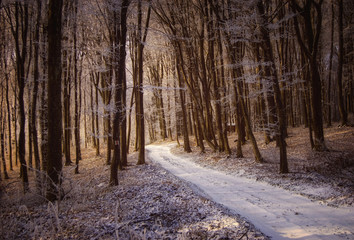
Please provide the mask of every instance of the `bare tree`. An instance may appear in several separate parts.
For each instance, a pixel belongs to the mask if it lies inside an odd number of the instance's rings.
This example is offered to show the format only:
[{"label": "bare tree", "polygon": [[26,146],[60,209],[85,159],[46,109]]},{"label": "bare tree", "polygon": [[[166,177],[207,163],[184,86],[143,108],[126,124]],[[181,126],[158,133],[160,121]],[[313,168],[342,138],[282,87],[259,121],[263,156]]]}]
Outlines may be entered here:
[{"label": "bare tree", "polygon": [[[122,84],[125,78],[125,67],[126,49],[127,27],[127,15],[128,9],[130,2],[129,0],[123,0],[120,7],[120,11],[115,12],[114,15],[115,30],[114,32],[115,44],[114,59],[117,63],[117,67],[115,70],[115,86],[116,90],[114,99],[115,109],[113,124],[113,138],[114,148],[113,159],[111,164],[110,185],[118,185],[118,176],[117,171],[121,160],[120,149],[121,151],[120,142],[120,132],[119,130],[121,118]],[[117,17],[120,16],[120,18]]]},{"label": "bare tree", "polygon": [[61,62],[61,31],[62,27],[61,23],[62,15],[62,10],[63,0],[50,0],[49,3],[48,26],[48,146],[47,173],[50,180],[49,186],[47,190],[47,200],[54,201],[61,197],[61,192],[62,164],[61,138],[62,136],[62,113],[61,92],[57,89],[61,89],[62,81],[61,77],[62,73]]}]

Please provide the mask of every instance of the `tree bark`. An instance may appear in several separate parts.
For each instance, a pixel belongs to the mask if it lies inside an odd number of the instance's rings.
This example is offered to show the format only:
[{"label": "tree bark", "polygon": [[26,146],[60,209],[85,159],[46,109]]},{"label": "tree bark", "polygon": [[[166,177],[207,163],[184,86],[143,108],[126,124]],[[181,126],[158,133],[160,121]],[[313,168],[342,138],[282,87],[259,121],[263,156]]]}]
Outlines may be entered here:
[{"label": "tree bark", "polygon": [[281,93],[277,74],[275,68],[275,61],[274,57],[271,43],[268,29],[266,29],[267,20],[266,18],[264,6],[262,0],[258,0],[257,4],[257,8],[261,19],[261,31],[263,43],[264,61],[271,64],[264,67],[265,69],[265,73],[267,76],[272,78],[272,84],[274,91],[276,104],[277,116],[279,120],[279,125],[276,133],[278,139],[280,154],[280,173],[289,173],[288,167],[285,136],[286,138],[286,111],[282,101]]},{"label": "tree bark", "polygon": [[[28,179],[27,166],[25,156],[25,150],[26,152],[25,143],[25,118],[24,93],[26,73],[25,70],[25,64],[27,56],[27,40],[28,36],[29,20],[28,3],[26,0],[23,4],[19,2],[15,2],[15,26],[11,24],[11,31],[14,38],[15,42],[17,81],[17,85],[19,90],[17,98],[18,100],[20,127],[19,137],[18,144],[18,151],[20,163],[20,173],[22,177],[23,185],[23,189],[25,193],[28,189]],[[11,12],[8,8],[7,16],[11,19]]]},{"label": "tree bark", "polygon": [[343,0],[338,0],[338,34],[339,39],[338,40],[339,45],[338,48],[338,62],[337,79],[338,95],[339,111],[341,119],[341,125],[343,126],[347,125],[348,119],[348,115],[344,105],[344,101],[342,81],[343,77],[343,65],[344,53],[344,49],[343,42],[344,44],[343,35]]},{"label": "tree bark", "polygon": [[137,130],[139,133],[139,143],[138,141],[139,148],[138,165],[145,164],[145,137],[144,114],[144,100],[143,77],[143,55],[144,45],[146,40],[150,18],[151,9],[151,5],[150,1],[146,20],[144,34],[142,31],[142,17],[141,0],[138,0],[138,57],[138,86],[137,90],[138,95],[137,102],[138,106],[138,110],[137,114],[139,118],[139,123],[138,121],[139,126]]},{"label": "tree bark", "polygon": [[334,13],[334,7],[333,0],[331,2],[331,35],[330,40],[331,38],[330,48],[329,65],[328,78],[327,97],[327,102],[328,106],[327,113],[327,126],[330,127],[332,126],[332,111],[331,92],[332,77],[333,59],[333,55],[334,35],[334,18],[335,20]]},{"label": "tree bark", "polygon": [[47,173],[50,180],[49,186],[47,190],[47,198],[50,202],[61,198],[62,162],[61,142],[62,132],[62,120],[61,97],[61,91],[57,91],[61,88],[61,76],[62,72],[61,65],[61,28],[62,8],[63,0],[49,0],[48,27],[48,146]]},{"label": "tree bark", "polygon": [[75,0],[74,3],[74,27],[73,31],[74,31],[73,35],[74,39],[74,54],[74,77],[75,99],[75,119],[74,117],[75,124],[75,128],[74,132],[75,138],[75,152],[76,156],[75,167],[75,174],[79,174],[79,161],[83,158],[81,157],[80,130],[80,114],[79,103],[81,96],[79,96],[79,92],[80,92],[78,88],[79,82],[78,84],[79,78],[78,73],[77,44],[77,24],[78,0]]},{"label": "tree bark", "polygon": [[40,38],[39,29],[41,22],[41,16],[42,2],[41,0],[37,0],[37,23],[35,31],[35,36],[34,43],[35,41],[34,58],[34,71],[33,75],[34,79],[33,78],[34,83],[32,93],[32,99],[31,122],[31,131],[33,143],[34,156],[36,173],[36,179],[37,185],[39,188],[40,178],[40,172],[39,174],[40,166],[40,161],[38,141],[37,125],[36,121],[37,117],[37,103],[39,83],[39,54],[40,44],[39,46]]},{"label": "tree bark", "polygon": [[322,151],[327,149],[324,141],[322,103],[321,91],[322,89],[321,78],[318,69],[318,63],[317,58],[319,41],[322,25],[322,14],[321,7],[323,0],[316,1],[314,0],[306,0],[302,8],[298,5],[296,0],[291,0],[291,7],[295,13],[300,13],[303,19],[304,27],[304,33],[301,35],[299,23],[299,15],[294,16],[294,25],[298,42],[301,48],[308,60],[310,68],[311,99],[312,119],[312,125],[314,133],[314,149],[317,151]]},{"label": "tree bark", "polygon": [[119,51],[114,51],[114,59],[118,61],[118,68],[116,68],[115,79],[115,86],[116,90],[114,99],[116,110],[114,115],[113,126],[114,156],[111,165],[110,181],[110,185],[118,185],[118,167],[120,164],[121,158],[120,154],[121,149],[120,144],[120,134],[119,127],[120,129],[121,112],[122,90],[122,83],[125,76],[126,41],[127,27],[127,13],[129,5],[129,0],[123,0],[120,11],[120,22],[118,22],[115,15],[115,41],[116,46],[119,46]]}]

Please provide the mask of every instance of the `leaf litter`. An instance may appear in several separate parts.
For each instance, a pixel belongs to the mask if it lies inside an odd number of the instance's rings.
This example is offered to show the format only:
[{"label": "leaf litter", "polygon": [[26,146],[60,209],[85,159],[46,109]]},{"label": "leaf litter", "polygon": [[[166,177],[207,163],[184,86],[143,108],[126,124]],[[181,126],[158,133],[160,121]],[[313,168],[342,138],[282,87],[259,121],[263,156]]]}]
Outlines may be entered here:
[{"label": "leaf litter", "polygon": [[6,182],[1,182],[0,221],[0,239],[269,239],[244,219],[220,205],[208,199],[185,182],[179,179],[157,165],[149,161],[144,165],[136,166],[136,153],[129,156],[129,166],[123,171],[119,171],[119,186],[108,186],[110,168],[105,165],[103,156],[94,157],[94,150],[83,150],[83,159],[80,163],[80,174],[74,175],[74,167],[64,167],[64,180],[63,184],[65,195],[63,200],[53,203],[48,203],[37,191],[34,184],[34,173],[30,172],[31,191],[25,194],[21,193],[21,183],[16,171],[10,173],[11,178]]}]

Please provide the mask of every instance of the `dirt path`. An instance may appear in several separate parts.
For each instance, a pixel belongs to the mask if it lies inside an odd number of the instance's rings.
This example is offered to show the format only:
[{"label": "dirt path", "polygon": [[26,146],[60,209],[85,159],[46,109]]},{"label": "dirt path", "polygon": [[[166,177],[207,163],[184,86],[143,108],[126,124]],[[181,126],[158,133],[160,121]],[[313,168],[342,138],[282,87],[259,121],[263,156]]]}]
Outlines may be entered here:
[{"label": "dirt path", "polygon": [[274,239],[354,239],[354,207],[347,207],[335,208],[326,206],[290,192],[267,184],[240,177],[228,175],[224,173],[209,169],[204,168],[194,163],[187,158],[183,158],[172,154],[169,150],[175,145],[171,144],[164,145],[153,145],[147,146],[148,157],[152,161],[158,163],[173,174],[182,179],[191,183],[206,194],[213,200],[225,206],[246,218],[264,233]]}]

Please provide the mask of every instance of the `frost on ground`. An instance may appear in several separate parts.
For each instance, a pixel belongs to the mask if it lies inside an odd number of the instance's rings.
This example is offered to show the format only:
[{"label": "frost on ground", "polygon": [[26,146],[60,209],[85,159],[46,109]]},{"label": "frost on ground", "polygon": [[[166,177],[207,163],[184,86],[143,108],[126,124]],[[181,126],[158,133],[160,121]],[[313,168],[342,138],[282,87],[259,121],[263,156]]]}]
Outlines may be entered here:
[{"label": "frost on ground", "polygon": [[182,179],[192,183],[201,190],[210,199],[221,204],[245,217],[264,233],[274,239],[299,239],[316,240],[353,239],[354,235],[353,229],[354,223],[354,207],[339,207],[335,208],[312,201],[307,198],[281,188],[240,176],[234,175],[204,167],[192,161],[191,157],[174,155],[169,150],[176,144],[165,144],[163,145],[149,145],[147,148],[149,158],[158,163],[173,174]]},{"label": "frost on ground", "polygon": [[[1,181],[0,218],[0,239],[159,239],[267,239],[249,223],[220,206],[193,191],[191,187],[159,167],[151,163],[140,166],[135,166],[136,158],[132,155],[129,160],[129,166],[125,171],[119,172],[120,185],[116,187],[108,187],[109,171],[109,166],[104,166],[104,157],[94,157],[94,151],[84,151],[83,159],[80,163],[80,174],[74,175],[74,167],[65,167],[65,178],[64,187],[66,194],[63,200],[52,204],[48,203],[36,193],[35,186],[31,186],[31,192],[23,195],[17,171],[10,173],[11,180]],[[33,171],[30,175],[33,184]]]},{"label": "frost on ground", "polygon": [[286,189],[310,198],[311,199],[332,206],[354,206],[354,127],[333,127],[324,129],[326,144],[328,151],[322,152],[318,152],[312,151],[310,146],[308,129],[301,127],[288,129],[289,137],[286,139],[288,147],[287,146],[288,159],[290,174],[279,174],[279,151],[276,147],[274,141],[270,144],[266,145],[262,134],[256,133],[257,142],[262,155],[265,160],[263,164],[255,163],[252,151],[252,147],[249,141],[242,147],[243,149],[244,158],[236,158],[236,142],[237,136],[231,135],[229,140],[233,153],[229,156],[223,153],[213,152],[208,147],[205,153],[200,153],[196,146],[193,147],[193,153],[187,154],[183,152],[183,148],[179,147],[172,149],[173,153],[183,156],[188,157],[195,162],[204,167],[225,172],[232,175],[242,176]]}]

